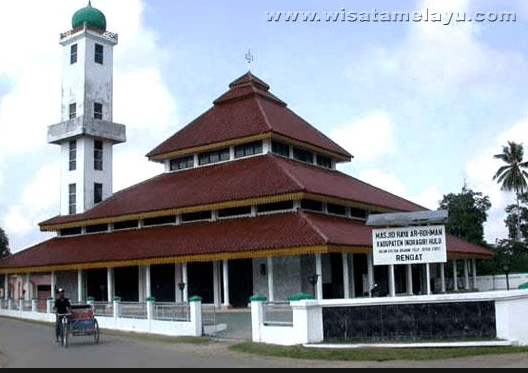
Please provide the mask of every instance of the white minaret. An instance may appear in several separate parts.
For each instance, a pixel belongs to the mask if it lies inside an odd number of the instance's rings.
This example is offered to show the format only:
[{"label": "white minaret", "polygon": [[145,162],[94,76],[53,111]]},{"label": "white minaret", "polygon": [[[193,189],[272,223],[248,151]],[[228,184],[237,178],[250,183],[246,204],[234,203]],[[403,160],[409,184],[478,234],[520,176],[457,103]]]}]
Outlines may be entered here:
[{"label": "white minaret", "polygon": [[125,125],[113,123],[113,48],[118,42],[117,34],[106,32],[106,20],[103,13],[89,5],[76,12],[72,19],[72,30],[60,35],[60,43],[63,47],[63,70],[61,116],[61,122],[48,127],[48,143],[61,145],[61,184],[60,215],[67,215],[83,212],[112,195],[112,158],[113,145],[127,141]]}]

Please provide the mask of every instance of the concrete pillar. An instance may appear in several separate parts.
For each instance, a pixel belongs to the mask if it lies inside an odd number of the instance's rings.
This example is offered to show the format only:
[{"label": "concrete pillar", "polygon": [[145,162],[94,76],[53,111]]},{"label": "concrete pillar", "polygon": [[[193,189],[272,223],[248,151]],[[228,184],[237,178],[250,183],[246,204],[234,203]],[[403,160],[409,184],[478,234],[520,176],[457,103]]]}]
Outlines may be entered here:
[{"label": "concrete pillar", "polygon": [[350,254],[348,255],[349,265],[349,276],[350,280],[349,284],[350,288],[350,295],[353,299],[354,298],[356,297],[355,280],[354,261],[354,254]]},{"label": "concrete pillar", "polygon": [[189,302],[190,310],[190,321],[194,327],[193,332],[193,336],[197,337],[202,335],[202,329],[203,331],[202,322],[202,303],[199,299],[195,301],[191,299],[191,302]]},{"label": "concrete pillar", "polygon": [[272,257],[268,257],[267,260],[267,265],[268,271],[267,275],[268,287],[268,296],[269,302],[274,302],[274,293],[273,272],[273,261]]},{"label": "concrete pillar", "polygon": [[440,263],[440,267],[441,285],[441,292],[444,293],[446,292],[445,273],[445,265],[444,263]]},{"label": "concrete pillar", "polygon": [[83,273],[82,269],[78,269],[77,278],[77,300],[80,304],[83,300],[83,278]]},{"label": "concrete pillar", "polygon": [[26,290],[25,294],[24,299],[28,301],[31,300],[30,287],[30,274],[28,271],[26,274]]},{"label": "concrete pillar", "polygon": [[407,264],[406,267],[406,284],[407,294],[409,295],[413,295],[413,291],[412,272],[412,266],[411,264]]},{"label": "concrete pillar", "polygon": [[228,264],[228,260],[224,260],[222,261],[223,267],[223,283],[224,299],[223,306],[226,307],[230,307],[229,292],[229,285]]},{"label": "concrete pillar", "polygon": [[349,286],[350,282],[349,275],[348,258],[348,254],[346,253],[342,253],[342,260],[343,276],[343,280],[344,298],[346,299],[350,298],[350,288]]},{"label": "concrete pillar", "polygon": [[9,278],[8,274],[5,274],[4,279],[4,299],[9,299]]},{"label": "concrete pillar", "polygon": [[396,296],[395,283],[394,264],[393,266],[392,264],[388,266],[389,278],[389,294],[391,297],[395,297]]},{"label": "concrete pillar", "polygon": [[109,302],[113,299],[114,295],[114,268],[108,266],[107,271],[107,298]]},{"label": "concrete pillar", "polygon": [[453,260],[453,278],[454,286],[453,290],[456,291],[458,291],[457,274],[457,264],[456,260]]},{"label": "concrete pillar", "polygon": [[474,258],[472,258],[472,288],[474,291],[477,287],[476,281],[477,279],[476,263],[476,259]]},{"label": "concrete pillar", "polygon": [[187,284],[186,285],[183,293],[184,297],[183,301],[186,302],[188,302],[189,297],[189,293],[188,270],[187,263],[182,263],[182,273],[183,283]]},{"label": "concrete pillar", "polygon": [[315,254],[316,264],[316,275],[318,275],[318,280],[316,284],[316,299],[320,299],[319,300],[323,299],[323,286],[322,265],[322,259],[321,254]]},{"label": "concrete pillar", "polygon": [[465,278],[464,285],[464,289],[468,290],[470,289],[469,284],[469,266],[468,259],[464,259],[464,280]]},{"label": "concrete pillar", "polygon": [[430,272],[430,265],[429,263],[425,263],[426,273],[426,294],[429,295],[433,292],[431,290],[431,286],[430,277],[431,279]]},{"label": "concrete pillar", "polygon": [[213,288],[214,306],[216,307],[220,307],[221,305],[221,281],[220,262],[216,261],[217,262],[213,262]]},{"label": "concrete pillar", "polygon": [[50,296],[54,301],[56,298],[55,290],[56,286],[56,276],[54,271],[52,271],[51,274],[51,287]]},{"label": "concrete pillar", "polygon": [[371,297],[371,291],[370,291],[374,286],[374,275],[373,262],[373,258],[372,254],[366,254],[367,256],[367,264],[368,284],[368,296]]},{"label": "concrete pillar", "polygon": [[251,321],[252,341],[258,343],[262,342],[261,331],[261,326],[263,325],[264,319],[263,305],[264,301],[251,301],[250,308],[251,306]]},{"label": "concrete pillar", "polygon": [[150,265],[146,265],[145,268],[145,275],[146,293],[146,298],[150,298],[152,296],[151,293],[151,267]]}]

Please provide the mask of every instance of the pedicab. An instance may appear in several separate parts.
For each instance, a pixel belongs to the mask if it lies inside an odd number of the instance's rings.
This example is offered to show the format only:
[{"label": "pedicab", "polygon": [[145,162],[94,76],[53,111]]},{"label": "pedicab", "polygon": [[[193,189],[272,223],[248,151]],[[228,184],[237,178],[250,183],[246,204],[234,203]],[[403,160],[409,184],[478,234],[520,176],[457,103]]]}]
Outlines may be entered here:
[{"label": "pedicab", "polygon": [[70,336],[93,336],[94,342],[98,344],[100,333],[98,323],[94,316],[93,307],[89,304],[77,304],[71,306],[71,313],[65,314],[60,314],[57,316],[61,317],[60,330],[59,338],[62,346],[67,348],[69,344],[69,340]]}]

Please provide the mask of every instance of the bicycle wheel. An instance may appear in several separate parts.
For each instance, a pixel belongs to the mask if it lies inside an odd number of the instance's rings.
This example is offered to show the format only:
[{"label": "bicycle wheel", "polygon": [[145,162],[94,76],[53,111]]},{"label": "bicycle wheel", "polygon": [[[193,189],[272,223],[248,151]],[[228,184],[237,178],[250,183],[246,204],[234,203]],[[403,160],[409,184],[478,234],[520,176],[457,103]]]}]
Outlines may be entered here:
[{"label": "bicycle wheel", "polygon": [[94,342],[97,343],[99,342],[99,337],[100,333],[98,323],[96,319],[94,319],[93,336],[94,334]]}]

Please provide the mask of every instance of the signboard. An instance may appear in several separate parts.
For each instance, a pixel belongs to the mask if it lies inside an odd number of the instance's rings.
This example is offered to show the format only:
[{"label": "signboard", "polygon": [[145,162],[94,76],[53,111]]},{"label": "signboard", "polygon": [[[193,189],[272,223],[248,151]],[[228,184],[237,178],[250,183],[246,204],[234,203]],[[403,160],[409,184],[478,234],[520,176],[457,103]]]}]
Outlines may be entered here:
[{"label": "signboard", "polygon": [[400,227],[377,229],[373,229],[372,233],[373,251],[373,265],[379,265],[417,264],[424,263],[439,263],[447,261],[445,227],[444,225],[432,225],[430,226],[422,226]]}]

